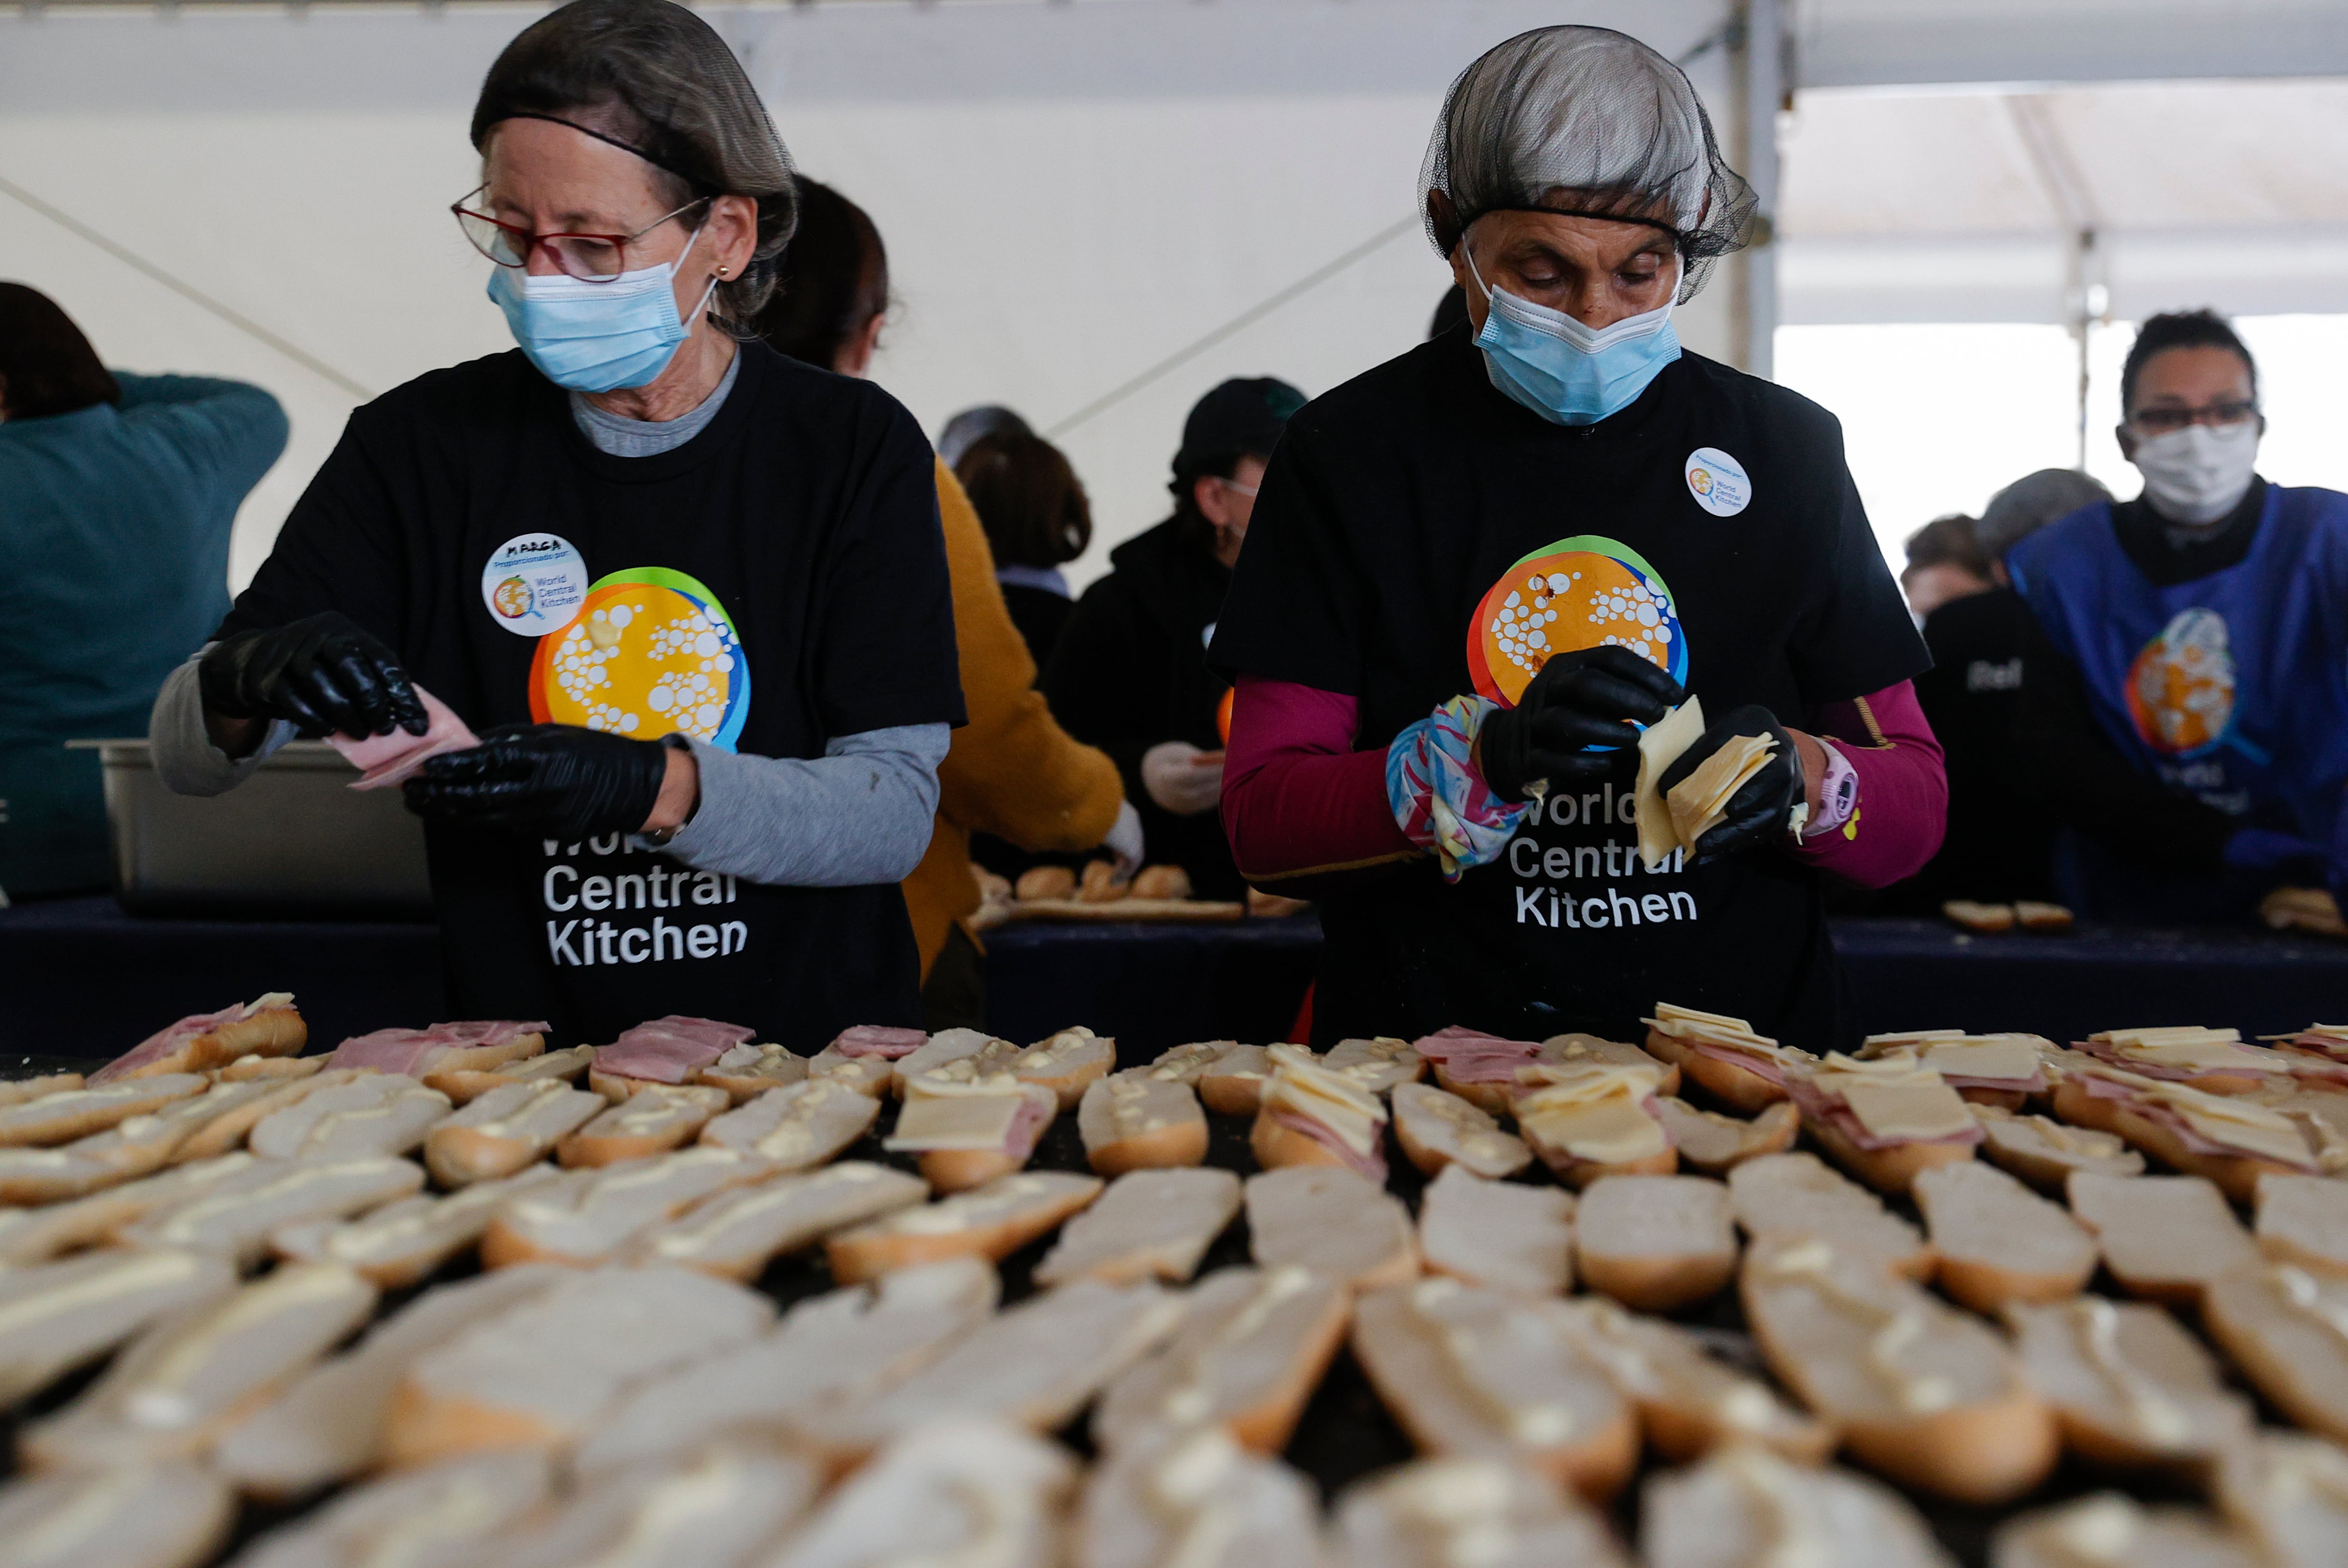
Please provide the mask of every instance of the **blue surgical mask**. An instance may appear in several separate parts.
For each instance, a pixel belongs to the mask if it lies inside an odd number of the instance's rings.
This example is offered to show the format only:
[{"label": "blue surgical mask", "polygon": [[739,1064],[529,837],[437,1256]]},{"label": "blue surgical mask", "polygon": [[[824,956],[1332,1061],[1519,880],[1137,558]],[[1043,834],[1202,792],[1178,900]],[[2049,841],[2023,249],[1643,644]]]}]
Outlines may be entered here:
[{"label": "blue surgical mask", "polygon": [[[677,261],[624,273],[606,283],[592,283],[561,273],[534,274],[504,265],[493,268],[487,293],[504,313],[513,335],[530,361],[555,385],[587,394],[645,387],[664,370],[688,330],[676,311],[674,288],[675,273],[699,237],[697,229]],[[693,313],[697,317],[716,285],[715,277]]]},{"label": "blue surgical mask", "polygon": [[1488,302],[1487,322],[1474,341],[1484,353],[1490,382],[1501,392],[1552,423],[1581,427],[1602,420],[1635,401],[1664,366],[1681,356],[1681,346],[1670,321],[1673,302],[1596,330],[1570,315],[1491,287],[1483,281],[1469,251],[1468,270]]}]

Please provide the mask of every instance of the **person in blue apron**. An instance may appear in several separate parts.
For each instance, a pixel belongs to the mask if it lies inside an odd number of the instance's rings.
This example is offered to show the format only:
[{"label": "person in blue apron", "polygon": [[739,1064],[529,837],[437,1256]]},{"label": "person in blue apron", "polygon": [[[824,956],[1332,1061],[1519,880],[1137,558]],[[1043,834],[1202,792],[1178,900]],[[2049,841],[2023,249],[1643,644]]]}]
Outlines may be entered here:
[{"label": "person in blue apron", "polygon": [[898,887],[927,847],[950,729],[964,717],[930,447],[908,412],[877,387],[784,359],[750,333],[795,221],[790,161],[738,63],[705,21],[670,0],[575,0],[520,32],[489,71],[471,122],[484,183],[455,205],[520,349],[426,375],[360,408],[209,646],[168,680],[150,722],[160,771],[182,793],[230,789],[296,729],[356,737],[425,732],[428,692],[482,739],[430,758],[403,788],[425,820],[451,1013],[548,1020],[563,1041],[606,1041],[636,1022],[674,1012],[717,1017],[808,1050],[852,1023],[920,1024],[916,948]]},{"label": "person in blue apron", "polygon": [[[1315,1040],[1467,1026],[1524,1039],[1575,1029],[1634,1040],[1659,1001],[1726,1013],[1810,1050],[1856,1046],[1859,1029],[1823,919],[1822,877],[1880,885],[1913,872],[1937,847],[1945,799],[1940,757],[1908,683],[1929,664],[1848,475],[1837,421],[1796,394],[1682,350],[1670,319],[1739,240],[1754,200],[1719,157],[1704,111],[1682,72],[1648,46],[1610,29],[1559,26],[1509,39],[1467,68],[1449,91],[1423,172],[1428,234],[1464,289],[1466,321],[1309,404],[1292,418],[1272,457],[1210,656],[1238,683],[1222,806],[1238,866],[1256,884],[1320,897],[1326,943],[1313,1012]],[[1693,692],[1712,724],[1664,779],[1673,783],[1738,735],[1770,737],[1772,756],[1694,848],[1644,867],[1632,820],[1637,731]]]},{"label": "person in blue apron", "polygon": [[2273,486],[2254,470],[2263,425],[2254,362],[2230,325],[2210,311],[2157,315],[2145,322],[2123,366],[2120,446],[2145,479],[2136,500],[2091,505],[2021,541],[2005,563],[2041,633],[2023,719],[2027,758],[2048,812],[2075,830],[2076,853],[2064,862],[2070,894],[2093,913],[2157,923],[2245,918],[2277,886],[2348,892],[2348,496],[2322,489]]}]

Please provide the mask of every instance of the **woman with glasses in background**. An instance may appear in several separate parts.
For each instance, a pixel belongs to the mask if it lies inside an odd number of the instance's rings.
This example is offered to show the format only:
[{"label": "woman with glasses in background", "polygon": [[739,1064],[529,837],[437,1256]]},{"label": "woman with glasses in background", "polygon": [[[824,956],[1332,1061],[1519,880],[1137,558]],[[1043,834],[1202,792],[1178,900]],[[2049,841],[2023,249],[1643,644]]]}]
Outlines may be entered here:
[{"label": "woman with glasses in background", "polygon": [[2023,717],[2024,764],[2049,812],[2081,834],[2064,892],[2092,914],[2156,923],[2243,917],[2279,887],[2336,897],[2348,881],[2348,497],[2325,490],[2275,487],[2254,472],[2263,428],[2253,359],[2226,320],[2203,310],[2153,316],[2144,324],[2123,366],[2120,448],[2145,478],[2137,500],[2093,504],[2023,539],[2004,557],[2010,578],[2030,604],[2044,644],[2031,652]]},{"label": "woman with glasses in background", "polygon": [[491,67],[471,121],[484,183],[455,207],[520,349],[427,375],[359,409],[212,642],[167,683],[151,722],[159,769],[181,793],[224,791],[296,730],[377,738],[374,751],[440,748],[403,786],[426,824],[452,1015],[546,1020],[565,1041],[597,1041],[672,1011],[717,1017],[806,1050],[853,1023],[919,1024],[917,952],[898,887],[927,847],[950,729],[963,715],[930,447],[908,412],[876,387],[784,359],[753,334],[797,216],[793,168],[739,63],[705,21],[670,0],[574,0],[523,31]]}]

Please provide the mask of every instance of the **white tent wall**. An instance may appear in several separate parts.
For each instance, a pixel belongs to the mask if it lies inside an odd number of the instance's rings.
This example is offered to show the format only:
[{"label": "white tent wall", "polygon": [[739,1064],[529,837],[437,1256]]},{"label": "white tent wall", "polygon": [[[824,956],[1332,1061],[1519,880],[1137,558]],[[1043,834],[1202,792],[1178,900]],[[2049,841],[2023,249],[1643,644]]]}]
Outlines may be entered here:
[{"label": "white tent wall", "polygon": [[[1622,26],[1675,56],[1689,51],[1728,15],[1724,0],[1619,0],[1562,6],[1533,0],[1269,0],[1204,6],[1183,0],[1007,0],[932,5],[865,0],[787,8],[703,6],[745,60],[800,166],[867,205],[888,240],[899,313],[874,372],[931,429],[971,402],[1005,401],[1047,428],[1382,232],[1392,236],[1347,268],[1064,436],[1096,503],[1097,544],[1071,575],[1097,574],[1109,547],[1164,515],[1166,467],[1189,402],[1225,375],[1279,374],[1315,394],[1416,342],[1449,276],[1410,221],[1419,160],[1446,84],[1479,50],[1523,28],[1570,18]],[[0,271],[44,288],[77,318],[112,365],[240,376],[271,387],[293,414],[294,447],[241,514],[231,579],[246,581],[356,400],[431,368],[510,346],[501,318],[480,294],[486,270],[444,211],[476,179],[465,124],[482,71],[541,6],[353,7],[149,10],[53,9],[0,17]],[[1692,347],[1734,357],[1735,273],[1726,270],[1680,320]],[[288,342],[333,373],[306,369],[110,252],[108,244]],[[1733,133],[1732,55],[1715,46],[1690,67],[1726,135]]]}]

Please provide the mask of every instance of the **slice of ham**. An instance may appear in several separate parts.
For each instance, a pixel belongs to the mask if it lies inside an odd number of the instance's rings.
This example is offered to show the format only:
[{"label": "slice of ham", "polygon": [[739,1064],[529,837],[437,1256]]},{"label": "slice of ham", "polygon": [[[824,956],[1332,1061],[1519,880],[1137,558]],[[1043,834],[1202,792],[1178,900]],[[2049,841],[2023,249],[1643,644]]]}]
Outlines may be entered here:
[{"label": "slice of ham", "polygon": [[1960,1091],[1969,1088],[1986,1091],[2012,1092],[2030,1094],[2044,1093],[2049,1086],[2044,1068],[2024,1078],[2001,1078],[1942,1073],[1941,1078],[1948,1086]]},{"label": "slice of ham", "polygon": [[1785,1088],[1787,1083],[1783,1064],[1773,1057],[1756,1052],[1747,1052],[1703,1041],[1685,1042],[1695,1053],[1744,1069],[1762,1078],[1773,1086]]},{"label": "slice of ham", "polygon": [[676,1084],[716,1060],[728,1048],[749,1041],[757,1032],[753,1028],[702,1018],[673,1015],[635,1026],[597,1054],[595,1067],[599,1073]]},{"label": "slice of ham", "polygon": [[[2173,1131],[2191,1152],[2228,1158],[2243,1158],[2245,1150],[2205,1136],[2179,1113],[2160,1100],[2145,1099],[2129,1087],[2095,1074],[2082,1074],[2076,1080],[2094,1097],[2123,1102],[2131,1112],[2158,1123]],[[2290,1163],[2309,1174],[2323,1175],[2321,1164],[2312,1159],[2305,1162],[2274,1161],[2278,1163]],[[2274,1161],[2274,1156],[2262,1150],[2250,1153],[2250,1157],[2263,1161]]]},{"label": "slice of ham", "polygon": [[543,1021],[522,1022],[499,1020],[440,1023],[425,1029],[388,1028],[344,1040],[328,1059],[327,1068],[358,1068],[417,1077],[433,1068],[438,1055],[445,1051],[503,1045],[530,1033],[544,1034],[551,1026]]},{"label": "slice of ham", "polygon": [[930,1037],[922,1030],[859,1024],[845,1029],[831,1044],[830,1048],[843,1057],[873,1057],[895,1059],[907,1056],[927,1043]]},{"label": "slice of ham", "polygon": [[1913,1144],[1964,1146],[1980,1143],[1985,1138],[1978,1123],[1960,1131],[1933,1139],[1883,1138],[1869,1131],[1840,1097],[1818,1088],[1814,1083],[1799,1078],[1786,1081],[1788,1097],[1805,1116],[1829,1123],[1857,1148],[1869,1151]]},{"label": "slice of ham", "polygon": [[429,757],[444,752],[472,748],[480,743],[462,719],[432,694],[420,686],[413,687],[427,716],[428,727],[424,736],[414,736],[396,727],[387,735],[354,738],[335,733],[326,738],[338,752],[363,773],[348,786],[355,790],[371,790],[397,784],[417,771]]},{"label": "slice of ham", "polygon": [[1412,1048],[1429,1061],[1447,1061],[1459,1055],[1485,1053],[1499,1047],[1513,1047],[1529,1055],[1539,1050],[1538,1043],[1509,1040],[1486,1032],[1457,1026],[1450,1026],[1413,1042]]},{"label": "slice of ham", "polygon": [[1456,1051],[1441,1063],[1443,1076],[1450,1082],[1473,1084],[1494,1083],[1514,1084],[1519,1068],[1537,1062],[1540,1047],[1534,1043],[1494,1039],[1485,1042],[1478,1042]]},{"label": "slice of ham", "polygon": [[1272,1118],[1276,1123],[1303,1135],[1331,1152],[1349,1170],[1383,1186],[1387,1177],[1387,1169],[1382,1155],[1375,1150],[1365,1156],[1358,1152],[1313,1119],[1287,1111],[1274,1111]]},{"label": "slice of ham", "polygon": [[247,1016],[251,1004],[239,1003],[212,1013],[182,1018],[153,1035],[88,1077],[93,1085],[120,1078],[180,1048],[189,1041],[224,1024]]},{"label": "slice of ham", "polygon": [[1010,1158],[1024,1161],[1031,1156],[1043,1132],[1054,1119],[1057,1107],[1055,1099],[1045,1095],[1026,1095],[1006,1134],[1004,1153]]}]

